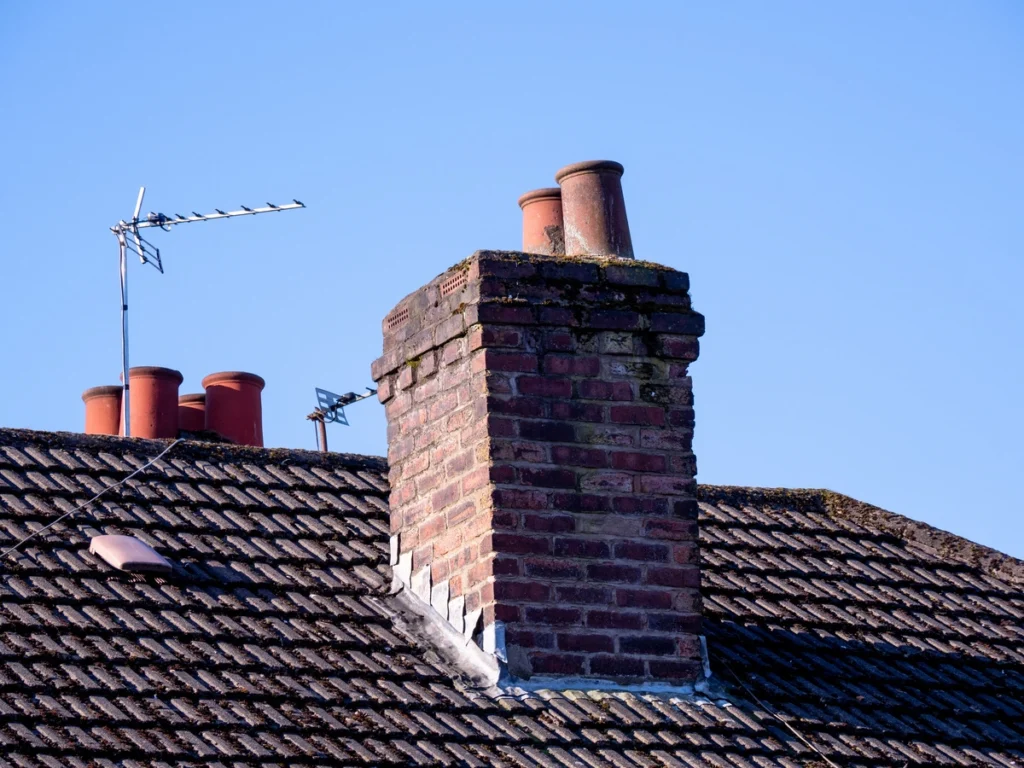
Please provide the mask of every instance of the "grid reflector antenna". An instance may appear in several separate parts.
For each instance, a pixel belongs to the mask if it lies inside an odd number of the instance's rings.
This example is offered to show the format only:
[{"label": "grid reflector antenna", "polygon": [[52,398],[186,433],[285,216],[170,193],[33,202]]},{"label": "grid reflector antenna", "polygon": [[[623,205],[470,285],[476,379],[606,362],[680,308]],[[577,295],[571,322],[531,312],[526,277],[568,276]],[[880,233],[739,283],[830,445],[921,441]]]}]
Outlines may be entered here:
[{"label": "grid reflector antenna", "polygon": [[164,272],[160,251],[139,234],[141,229],[158,228],[170,232],[174,225],[207,221],[305,208],[304,204],[296,200],[283,206],[267,203],[265,207],[253,208],[241,206],[239,210],[226,212],[218,209],[209,214],[200,214],[193,211],[189,217],[175,214],[172,218],[162,213],[150,212],[143,218],[141,212],[146,187],[141,187],[133,214],[129,221],[121,220],[110,229],[117,239],[119,248],[121,303],[122,377],[124,391],[122,400],[124,435],[130,437],[130,403],[127,279],[127,254],[131,252],[139,257],[141,263],[151,265],[161,273]]},{"label": "grid reflector antenna", "polygon": [[349,422],[344,411],[345,406],[368,398],[376,394],[376,390],[367,387],[365,393],[358,394],[351,392],[341,395],[319,388],[315,389],[319,406],[305,418],[316,423],[318,448],[322,451],[327,451],[326,423],[333,423],[348,426]]}]

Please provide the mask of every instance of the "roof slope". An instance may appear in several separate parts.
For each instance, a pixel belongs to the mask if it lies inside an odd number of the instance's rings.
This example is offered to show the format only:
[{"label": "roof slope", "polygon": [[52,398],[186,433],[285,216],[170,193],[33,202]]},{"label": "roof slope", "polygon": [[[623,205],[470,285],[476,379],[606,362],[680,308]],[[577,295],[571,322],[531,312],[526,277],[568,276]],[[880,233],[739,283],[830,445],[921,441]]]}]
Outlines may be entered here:
[{"label": "roof slope", "polygon": [[[405,625],[387,594],[390,579],[384,463],[381,459],[185,442],[87,509],[35,539],[0,565],[0,766],[272,766],[409,765],[643,766],[1024,765],[1024,601],[1020,594],[1020,563],[947,536],[827,493],[702,487],[703,585],[712,668],[730,703],[646,695],[571,692],[492,696],[463,681]],[[166,447],[165,442],[0,430],[0,546],[6,547],[121,479]],[[177,563],[172,576],[143,578],[116,572],[88,553],[88,538],[97,533],[129,533],[146,540]]]}]

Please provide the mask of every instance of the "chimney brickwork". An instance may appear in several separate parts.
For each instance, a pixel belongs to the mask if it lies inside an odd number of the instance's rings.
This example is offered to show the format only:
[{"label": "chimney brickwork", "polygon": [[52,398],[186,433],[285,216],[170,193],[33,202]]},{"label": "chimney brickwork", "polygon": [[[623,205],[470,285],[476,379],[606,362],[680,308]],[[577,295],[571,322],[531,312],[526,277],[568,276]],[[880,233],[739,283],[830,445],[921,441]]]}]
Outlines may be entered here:
[{"label": "chimney brickwork", "polygon": [[700,609],[692,390],[686,367],[696,358],[705,321],[690,306],[687,274],[657,265],[620,258],[572,258],[480,251],[404,299],[384,320],[384,353],[371,368],[387,413],[391,492],[392,557],[396,576],[460,631],[494,639],[503,625],[509,671],[518,677],[548,675],[634,681],[694,682],[700,675]]}]

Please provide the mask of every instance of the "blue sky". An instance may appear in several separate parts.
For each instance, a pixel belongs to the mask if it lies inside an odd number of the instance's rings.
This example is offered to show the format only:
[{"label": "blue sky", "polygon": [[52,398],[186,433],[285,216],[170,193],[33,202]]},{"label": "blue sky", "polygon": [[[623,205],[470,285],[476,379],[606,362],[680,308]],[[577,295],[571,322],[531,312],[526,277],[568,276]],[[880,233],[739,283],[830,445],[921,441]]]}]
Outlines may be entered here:
[{"label": "blue sky", "polygon": [[[117,381],[120,364],[116,244],[107,227],[131,213],[139,185],[147,185],[146,211],[202,211],[300,198],[307,211],[185,227],[152,236],[165,258],[167,274],[130,264],[132,363],[181,369],[189,393],[207,372],[242,368],[265,376],[265,430],[268,446],[313,447],[314,386],[341,392],[370,385],[369,364],[380,352],[380,320],[400,298],[478,248],[515,248],[519,241],[518,194],[553,182],[554,170],[576,160],[610,157],[625,164],[624,186],[636,255],[690,272],[695,306],[708,317],[700,360],[693,367],[701,482],[833,489],[1024,557],[1024,505],[1016,492],[1024,463],[1022,248],[1024,233],[1024,5],[993,2],[753,3],[176,3],[156,12],[136,3],[0,3],[0,233],[2,360],[0,425],[52,430],[82,429],[82,389]],[[332,427],[331,448],[377,455],[386,451],[383,410],[371,399],[350,409],[351,427]]]}]

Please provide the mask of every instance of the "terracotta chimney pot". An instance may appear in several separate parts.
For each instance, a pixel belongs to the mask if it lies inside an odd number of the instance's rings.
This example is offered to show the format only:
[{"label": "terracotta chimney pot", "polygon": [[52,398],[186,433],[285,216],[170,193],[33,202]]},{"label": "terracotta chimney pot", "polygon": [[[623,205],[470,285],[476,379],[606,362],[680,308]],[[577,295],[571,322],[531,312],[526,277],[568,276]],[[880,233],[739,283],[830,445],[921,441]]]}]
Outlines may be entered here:
[{"label": "terracotta chimney pot", "polygon": [[121,407],[123,390],[120,385],[91,387],[83,392],[82,399],[85,404],[85,433],[96,435],[118,435],[120,431]]},{"label": "terracotta chimney pot", "polygon": [[623,166],[617,162],[604,160],[575,163],[559,170],[554,177],[561,187],[565,241],[565,254],[570,255],[616,256],[630,259],[634,257],[621,184]]},{"label": "terracotta chimney pot", "polygon": [[561,188],[543,188],[527,192],[518,199],[518,203],[523,213],[523,240],[522,251],[529,253],[536,253],[548,255],[564,255],[565,251]]},{"label": "terracotta chimney pot", "polygon": [[202,393],[181,395],[178,402],[178,416],[179,430],[191,432],[202,432],[205,428],[206,395]]},{"label": "terracotta chimney pot", "polygon": [[155,439],[176,438],[178,433],[178,389],[184,377],[178,370],[152,366],[132,367],[129,371],[131,399],[130,427],[132,437]]},{"label": "terracotta chimney pot", "polygon": [[261,393],[265,386],[264,379],[252,373],[232,371],[210,374],[201,382],[206,392],[206,412],[205,427],[238,444],[263,447],[263,439]]}]

